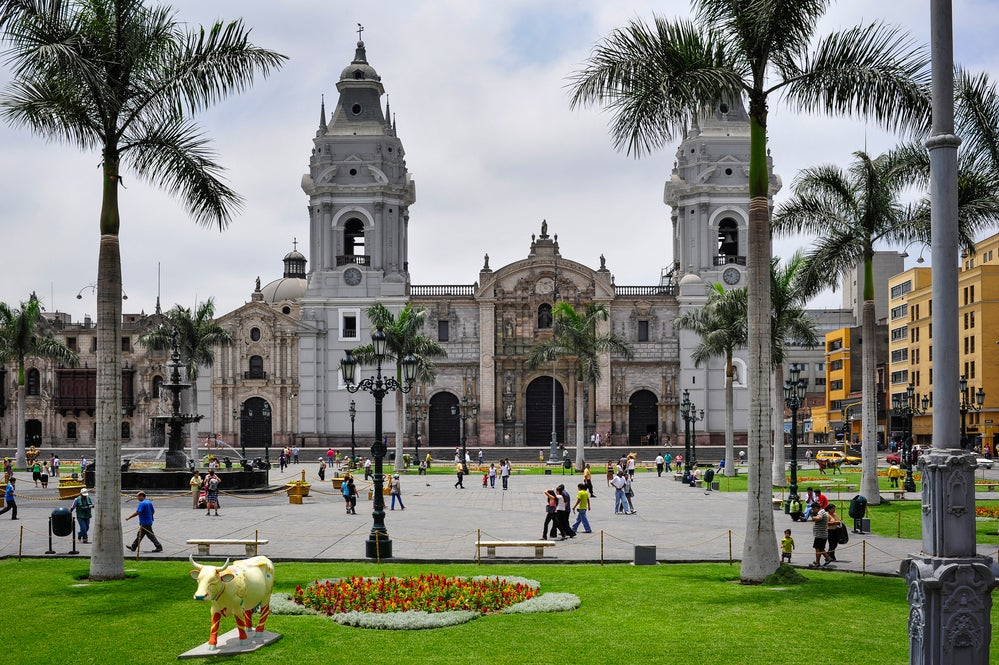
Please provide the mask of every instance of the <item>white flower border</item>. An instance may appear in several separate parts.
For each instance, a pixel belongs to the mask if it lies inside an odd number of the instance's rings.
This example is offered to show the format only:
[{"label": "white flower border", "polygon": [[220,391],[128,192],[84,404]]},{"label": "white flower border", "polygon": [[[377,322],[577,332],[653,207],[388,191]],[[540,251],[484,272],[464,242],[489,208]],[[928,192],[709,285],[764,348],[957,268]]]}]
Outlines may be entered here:
[{"label": "white flower border", "polygon": [[[482,616],[477,611],[461,610],[463,611],[433,612],[417,611],[378,613],[352,612],[332,615],[331,619],[340,625],[378,630],[414,630],[439,628],[463,624]],[[502,609],[497,613],[522,614],[573,611],[581,606],[580,597],[570,593],[546,593]],[[313,614],[319,616],[327,616],[294,602],[289,594],[277,593],[271,596],[270,614],[289,615]],[[476,576],[469,578],[473,581],[494,580],[512,584],[521,584],[536,589],[540,588],[539,581],[513,576]]]}]

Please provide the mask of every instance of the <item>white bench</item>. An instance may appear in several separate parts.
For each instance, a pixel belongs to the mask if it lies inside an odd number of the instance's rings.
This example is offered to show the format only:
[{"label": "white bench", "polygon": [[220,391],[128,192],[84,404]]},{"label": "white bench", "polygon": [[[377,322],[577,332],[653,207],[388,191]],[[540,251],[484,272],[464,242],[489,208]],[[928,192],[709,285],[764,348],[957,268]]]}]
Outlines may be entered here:
[{"label": "white bench", "polygon": [[773,510],[782,510],[785,502],[785,500],[779,497],[773,497],[772,500]]},{"label": "white bench", "polygon": [[477,541],[477,547],[480,551],[484,546],[487,550],[486,557],[495,559],[497,547],[531,547],[535,548],[535,558],[543,558],[543,552],[545,547],[553,547],[556,543],[546,540],[541,540],[537,541]]},{"label": "white bench", "polygon": [[205,556],[210,555],[210,547],[213,545],[244,545],[246,556],[256,556],[258,553],[258,545],[267,545],[269,541],[265,539],[256,540],[250,539],[191,539],[187,540],[187,545],[198,545],[198,556]]}]

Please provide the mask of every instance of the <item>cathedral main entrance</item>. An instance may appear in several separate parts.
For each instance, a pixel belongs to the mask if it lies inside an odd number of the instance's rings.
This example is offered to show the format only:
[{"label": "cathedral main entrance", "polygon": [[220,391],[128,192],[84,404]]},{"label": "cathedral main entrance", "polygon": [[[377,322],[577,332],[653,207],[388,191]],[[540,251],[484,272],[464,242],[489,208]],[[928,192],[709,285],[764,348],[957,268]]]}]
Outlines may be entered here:
[{"label": "cathedral main entrance", "polygon": [[659,431],[658,420],[658,401],[654,394],[647,390],[639,390],[630,397],[629,411],[628,440],[629,445],[642,445],[647,443],[647,438],[650,433]]},{"label": "cathedral main entrance", "polygon": [[[549,376],[543,376],[535,379],[528,385],[525,396],[526,404],[525,445],[533,447],[546,447],[550,445],[552,429],[553,378]],[[555,413],[555,430],[558,442],[565,443],[565,420],[564,389],[560,382],[556,381],[554,385]]]},{"label": "cathedral main entrance", "polygon": [[429,445],[436,446],[460,446],[460,420],[451,412],[452,406],[458,407],[458,398],[451,393],[443,392],[432,396],[430,400],[428,419],[428,427]]}]

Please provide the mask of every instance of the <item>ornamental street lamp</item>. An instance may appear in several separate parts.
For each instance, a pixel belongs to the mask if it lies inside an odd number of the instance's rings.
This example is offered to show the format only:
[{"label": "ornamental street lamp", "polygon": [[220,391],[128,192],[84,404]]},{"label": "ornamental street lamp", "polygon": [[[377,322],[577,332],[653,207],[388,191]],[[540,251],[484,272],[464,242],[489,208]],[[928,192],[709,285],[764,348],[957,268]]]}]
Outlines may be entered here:
[{"label": "ornamental street lamp", "polygon": [[786,506],[789,513],[791,501],[798,501],[797,464],[797,458],[798,424],[797,419],[798,411],[804,401],[806,390],[806,382],[800,378],[801,367],[796,364],[790,364],[790,378],[784,381],[783,390],[785,404],[791,412],[791,444],[790,477],[790,488],[788,500]]},{"label": "ornamental street lamp", "polygon": [[238,411],[234,406],[232,409],[232,416],[234,423],[240,423],[239,438],[241,450],[241,456],[242,460],[246,460],[245,441],[245,429],[242,425],[244,418],[241,412],[245,406],[242,403]]},{"label": "ornamental street lamp", "polygon": [[471,418],[477,416],[478,408],[478,404],[470,402],[467,396],[463,396],[459,405],[451,405],[451,414],[459,418],[461,423],[461,462],[465,474],[469,473],[467,461],[467,444],[466,421]]},{"label": "ornamental street lamp", "polygon": [[388,536],[385,524],[384,498],[383,491],[383,459],[387,451],[382,432],[383,418],[383,400],[386,394],[392,391],[410,392],[417,369],[417,359],[410,353],[402,360],[403,383],[401,385],[394,377],[382,375],[382,363],[386,356],[387,338],[382,327],[378,326],[372,336],[372,344],[376,366],[375,376],[363,379],[359,382],[355,381],[358,362],[349,349],[341,363],[341,369],[344,382],[348,391],[354,393],[363,390],[372,394],[375,400],[375,440],[371,450],[375,461],[374,485],[373,525],[366,546],[366,557],[379,560],[392,557],[392,543]]},{"label": "ornamental street lamp", "polygon": [[968,449],[969,447],[966,424],[966,415],[969,410],[978,411],[982,409],[985,398],[985,392],[981,386],[974,392],[969,392],[967,378],[963,375],[959,379],[961,399],[960,405],[961,423],[961,435],[960,444],[962,449]]},{"label": "ornamental street lamp", "polygon": [[356,455],[355,448],[355,428],[356,408],[355,401],[352,399],[349,406],[349,415],[351,423],[351,456],[348,463],[348,469],[353,469],[355,464]]},{"label": "ornamental street lamp", "polygon": [[[270,469],[271,467],[269,459],[269,450],[271,443],[271,433],[269,430],[264,441],[265,445],[265,460],[266,468]],[[269,423],[271,412],[269,403],[265,402],[262,408],[262,415],[265,422]]]},{"label": "ornamental street lamp", "polygon": [[696,465],[696,450],[694,446],[692,434],[692,425],[699,420],[704,420],[704,413],[703,409],[700,410],[699,415],[695,406],[689,399],[689,390],[684,389],[682,395],[682,400],[680,406],[680,412],[685,424],[685,439],[684,468],[683,483],[689,483],[691,478],[691,473],[692,467]]},{"label": "ornamental street lamp", "polygon": [[903,482],[903,490],[907,492],[916,492],[916,487],[913,475],[914,456],[913,451],[913,417],[917,415],[925,415],[930,402],[928,396],[923,396],[920,402],[916,397],[914,385],[909,383],[904,394],[892,394],[892,408],[903,417],[904,427],[901,459],[906,471],[906,475]]}]

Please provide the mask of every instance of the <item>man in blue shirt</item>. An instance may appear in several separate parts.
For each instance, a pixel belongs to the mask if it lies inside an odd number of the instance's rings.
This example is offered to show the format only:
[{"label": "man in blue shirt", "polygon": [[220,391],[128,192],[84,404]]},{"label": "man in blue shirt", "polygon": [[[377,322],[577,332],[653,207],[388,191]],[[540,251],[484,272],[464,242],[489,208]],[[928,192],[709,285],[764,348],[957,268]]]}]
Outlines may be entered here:
[{"label": "man in blue shirt", "polygon": [[19,519],[17,516],[17,508],[14,494],[16,478],[11,475],[6,487],[4,500],[6,505],[0,512],[2,514],[12,510],[12,519],[15,520]]},{"label": "man in blue shirt", "polygon": [[155,510],[151,501],[147,499],[144,492],[138,491],[137,496],[139,503],[135,511],[130,516],[126,517],[126,521],[138,516],[139,520],[139,528],[135,539],[131,545],[127,546],[130,551],[136,551],[143,536],[147,536],[151,539],[155,546],[154,552],[162,552],[163,548],[153,532],[152,526],[153,522],[153,517]]}]

